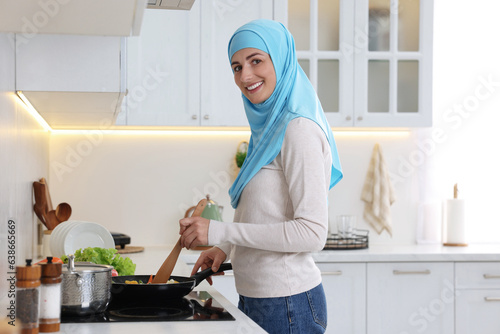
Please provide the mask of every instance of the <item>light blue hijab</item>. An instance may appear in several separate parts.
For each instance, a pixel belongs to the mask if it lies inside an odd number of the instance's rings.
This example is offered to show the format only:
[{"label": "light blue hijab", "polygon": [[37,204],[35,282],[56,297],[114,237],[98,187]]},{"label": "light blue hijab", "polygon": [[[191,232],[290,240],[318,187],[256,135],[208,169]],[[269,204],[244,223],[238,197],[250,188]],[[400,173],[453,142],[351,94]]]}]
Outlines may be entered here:
[{"label": "light blue hijab", "polygon": [[262,167],[272,162],[280,152],[288,123],[293,119],[299,117],[305,117],[317,123],[322,129],[327,137],[332,153],[332,165],[330,185],[330,189],[341,180],[343,175],[335,142],[331,129],[326,119],[318,97],[308,78],[297,62],[293,37],[287,29],[280,23],[269,20],[255,20],[240,27],[233,35],[229,43],[228,52],[230,64],[234,53],[244,48],[256,48],[269,54],[274,66],[276,77],[276,86],[271,96],[265,101],[259,104],[253,104],[242,94],[245,110],[251,129],[251,135],[246,158],[236,179],[229,190],[232,208],[236,208],[243,189]]}]

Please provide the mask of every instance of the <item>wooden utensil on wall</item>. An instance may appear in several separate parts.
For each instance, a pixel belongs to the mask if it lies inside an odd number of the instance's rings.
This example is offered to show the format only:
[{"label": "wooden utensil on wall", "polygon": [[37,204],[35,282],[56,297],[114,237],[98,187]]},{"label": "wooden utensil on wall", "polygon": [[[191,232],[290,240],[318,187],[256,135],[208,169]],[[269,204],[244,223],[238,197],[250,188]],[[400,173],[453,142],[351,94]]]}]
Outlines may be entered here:
[{"label": "wooden utensil on wall", "polygon": [[45,185],[46,196],[47,208],[47,212],[52,211],[53,209],[52,201],[50,195],[48,184],[45,178],[42,178],[38,181],[41,183]]},{"label": "wooden utensil on wall", "polygon": [[35,200],[34,207],[34,211],[40,221],[48,228],[46,220],[46,216],[48,211],[47,207],[46,190],[46,185],[42,183],[34,181],[33,184],[33,188]]}]

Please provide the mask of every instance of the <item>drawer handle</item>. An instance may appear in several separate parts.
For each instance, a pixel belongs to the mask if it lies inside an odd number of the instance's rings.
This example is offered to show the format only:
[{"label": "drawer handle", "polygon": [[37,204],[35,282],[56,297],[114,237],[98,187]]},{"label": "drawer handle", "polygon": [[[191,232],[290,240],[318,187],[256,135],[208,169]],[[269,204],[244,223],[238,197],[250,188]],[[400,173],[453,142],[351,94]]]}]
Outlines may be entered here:
[{"label": "drawer handle", "polygon": [[490,302],[500,302],[500,297],[485,297],[485,299],[484,297],[485,301]]},{"label": "drawer handle", "polygon": [[323,272],[320,274],[325,275],[334,275],[339,276],[337,275],[342,275],[342,271],[332,271],[330,272]]},{"label": "drawer handle", "polygon": [[485,279],[500,279],[500,275],[495,275],[485,274],[483,275]]},{"label": "drawer handle", "polygon": [[430,270],[418,271],[407,271],[393,270],[393,274],[396,275],[427,275],[431,274],[431,272]]}]

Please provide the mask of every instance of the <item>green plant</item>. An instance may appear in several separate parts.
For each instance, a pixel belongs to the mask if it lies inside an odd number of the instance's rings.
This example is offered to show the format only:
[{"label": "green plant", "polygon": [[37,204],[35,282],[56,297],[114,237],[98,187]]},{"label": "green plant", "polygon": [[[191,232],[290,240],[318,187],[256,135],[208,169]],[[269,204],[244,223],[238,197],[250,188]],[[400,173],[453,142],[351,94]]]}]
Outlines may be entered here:
[{"label": "green plant", "polygon": [[236,153],[236,158],[235,156],[237,167],[240,168],[242,166],[246,157],[247,153],[246,151],[242,152],[237,151],[239,152]]}]

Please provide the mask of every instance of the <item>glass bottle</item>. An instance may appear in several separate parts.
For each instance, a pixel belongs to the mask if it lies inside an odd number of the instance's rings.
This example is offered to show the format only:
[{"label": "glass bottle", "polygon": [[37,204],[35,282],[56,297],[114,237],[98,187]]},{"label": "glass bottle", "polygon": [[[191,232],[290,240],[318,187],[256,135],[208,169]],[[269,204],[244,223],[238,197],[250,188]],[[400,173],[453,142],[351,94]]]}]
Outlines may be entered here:
[{"label": "glass bottle", "polygon": [[41,273],[41,283],[39,327],[39,332],[58,332],[60,328],[61,304],[62,263],[52,263],[52,257],[47,257],[47,262],[41,265],[42,268]]},{"label": "glass bottle", "polygon": [[31,265],[32,259],[26,259],[26,266],[16,266],[16,319],[20,324],[21,334],[35,334],[39,333],[39,305],[40,287],[41,283],[40,279],[41,275],[41,267],[37,265]]}]

